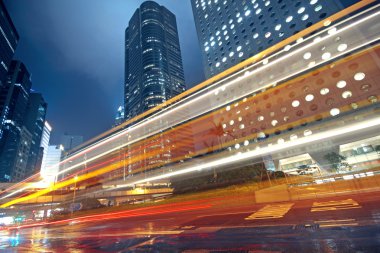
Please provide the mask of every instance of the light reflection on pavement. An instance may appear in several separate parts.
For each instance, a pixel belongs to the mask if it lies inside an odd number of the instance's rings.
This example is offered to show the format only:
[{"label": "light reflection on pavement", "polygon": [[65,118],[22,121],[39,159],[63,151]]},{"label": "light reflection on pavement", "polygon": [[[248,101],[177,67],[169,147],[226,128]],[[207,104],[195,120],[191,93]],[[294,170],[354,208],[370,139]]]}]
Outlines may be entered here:
[{"label": "light reflection on pavement", "polygon": [[[201,210],[184,211],[176,213],[165,213],[148,217],[137,217],[67,225],[62,224],[45,227],[38,227],[7,231],[1,231],[0,248],[2,252],[50,252],[54,253],[69,252],[194,252],[342,252],[376,252],[380,247],[380,197],[376,193],[326,198],[315,200],[292,201],[287,204],[292,207],[286,213],[281,210],[276,213],[270,208],[271,204],[231,206],[227,207]],[[311,212],[313,206],[324,204],[330,207],[316,212]],[[270,211],[271,215],[267,219],[263,219],[263,210]],[[260,219],[245,219],[249,217],[255,217],[254,213],[261,214]],[[346,203],[359,203],[350,208]]]}]

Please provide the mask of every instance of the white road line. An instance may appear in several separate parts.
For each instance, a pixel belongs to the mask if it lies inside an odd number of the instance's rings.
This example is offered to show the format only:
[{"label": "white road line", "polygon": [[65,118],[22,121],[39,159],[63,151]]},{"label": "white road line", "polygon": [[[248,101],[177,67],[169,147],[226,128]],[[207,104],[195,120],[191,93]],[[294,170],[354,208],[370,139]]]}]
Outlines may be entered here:
[{"label": "white road line", "polygon": [[270,219],[275,219],[282,218],[291,208],[294,204],[295,203],[288,203],[284,204],[275,204],[267,205],[251,215],[244,219],[247,220],[251,220]]},{"label": "white road line", "polygon": [[347,199],[345,200],[332,201],[322,202],[314,202],[311,209],[311,212],[332,211],[337,211],[342,210],[353,209],[362,208],[358,203],[352,199]]}]

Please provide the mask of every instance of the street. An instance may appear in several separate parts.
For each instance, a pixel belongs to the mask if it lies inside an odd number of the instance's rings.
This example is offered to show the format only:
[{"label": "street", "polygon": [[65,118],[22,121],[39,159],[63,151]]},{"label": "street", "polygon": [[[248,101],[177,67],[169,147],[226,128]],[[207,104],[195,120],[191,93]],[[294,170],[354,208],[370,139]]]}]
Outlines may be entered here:
[{"label": "street", "polygon": [[250,196],[240,196],[232,200],[215,199],[191,201],[176,204],[125,211],[109,214],[87,216],[48,225],[2,231],[1,248],[3,252],[167,252],[380,252],[380,197],[377,192],[299,201],[261,204],[249,204]]}]

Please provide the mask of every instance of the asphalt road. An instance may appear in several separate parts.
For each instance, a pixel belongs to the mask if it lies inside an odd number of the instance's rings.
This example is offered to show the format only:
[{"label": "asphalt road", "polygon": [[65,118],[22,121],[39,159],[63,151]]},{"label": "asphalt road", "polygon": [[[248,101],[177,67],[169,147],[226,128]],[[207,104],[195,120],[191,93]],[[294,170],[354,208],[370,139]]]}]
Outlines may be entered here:
[{"label": "asphalt road", "polygon": [[229,252],[376,252],[380,252],[380,192],[374,192],[354,195],[288,202],[261,204],[253,204],[249,196],[242,196],[230,199],[209,199],[121,212],[105,215],[90,216],[49,225],[15,229],[8,231],[0,231],[0,252],[7,252],[113,252]]}]

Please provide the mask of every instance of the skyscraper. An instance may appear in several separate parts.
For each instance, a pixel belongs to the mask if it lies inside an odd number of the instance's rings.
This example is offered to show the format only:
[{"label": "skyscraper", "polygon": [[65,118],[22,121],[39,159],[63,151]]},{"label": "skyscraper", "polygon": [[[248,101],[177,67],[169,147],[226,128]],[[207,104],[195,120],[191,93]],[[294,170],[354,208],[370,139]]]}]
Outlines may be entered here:
[{"label": "skyscraper", "polygon": [[182,61],[175,15],[164,7],[152,1],[145,1],[135,12],[131,19],[125,33],[125,120],[130,119],[152,108],[185,91],[185,85]]},{"label": "skyscraper", "polygon": [[[40,168],[36,168],[37,161],[39,156],[41,140],[43,131],[46,113],[47,108],[47,104],[44,99],[40,93],[31,93],[29,97],[28,104],[25,121],[25,126],[29,131],[32,135],[32,141],[29,154],[27,165],[27,174],[30,175],[34,173],[39,171]],[[41,159],[43,154],[40,154]]]},{"label": "skyscraper", "polygon": [[8,13],[2,0],[0,0],[0,27],[1,31],[0,38],[0,65],[1,63],[0,70],[0,90],[4,84],[6,80],[8,69],[9,71],[10,64],[16,49],[19,40],[19,36],[15,27]]},{"label": "skyscraper", "polygon": [[45,156],[44,162],[44,166],[42,166],[41,171],[41,175],[43,179],[49,182],[54,182],[56,174],[59,172],[59,164],[63,155],[64,147],[61,145],[49,145],[47,149],[46,158]]},{"label": "skyscraper", "polygon": [[209,78],[262,51],[339,11],[344,7],[339,1],[321,0],[308,0],[292,1],[278,0],[274,1],[266,0],[243,0],[239,1],[229,0],[191,0],[195,22],[202,54],[205,75]]},{"label": "skyscraper", "polygon": [[50,136],[52,129],[51,125],[46,121],[45,121],[40,145],[43,149],[43,153],[41,165],[41,169],[42,171],[45,166],[46,160],[49,144],[50,142]]},{"label": "skyscraper", "polygon": [[5,86],[1,89],[0,100],[0,120],[3,124],[2,134],[0,132],[0,181],[5,182],[21,179],[25,176],[27,163],[32,135],[24,125],[25,116],[27,109],[31,86],[30,75],[24,64],[18,61],[12,61]]},{"label": "skyscraper", "polygon": [[77,146],[78,146],[83,143],[83,136],[75,135],[70,135],[66,133],[63,136],[62,134],[60,141],[61,141],[61,145],[63,145],[64,150],[67,151],[71,150],[72,149]]}]

